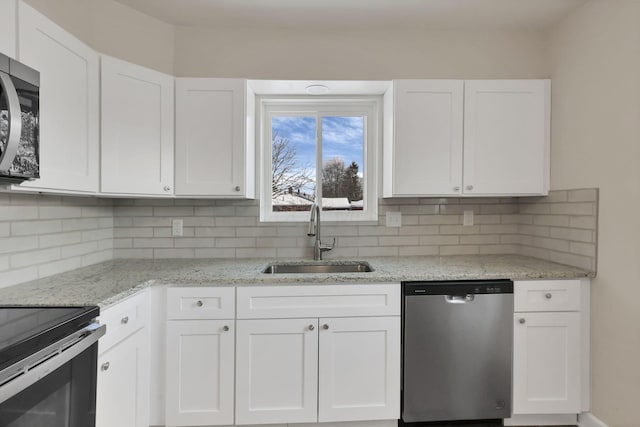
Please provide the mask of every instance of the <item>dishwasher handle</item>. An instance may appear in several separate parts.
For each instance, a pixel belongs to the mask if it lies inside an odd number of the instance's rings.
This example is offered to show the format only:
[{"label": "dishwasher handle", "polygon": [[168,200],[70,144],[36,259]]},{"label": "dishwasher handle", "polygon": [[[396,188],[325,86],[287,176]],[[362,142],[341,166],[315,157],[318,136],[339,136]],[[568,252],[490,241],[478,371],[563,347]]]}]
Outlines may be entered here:
[{"label": "dishwasher handle", "polygon": [[457,295],[445,295],[445,300],[447,303],[456,304],[461,304],[470,303],[474,301],[475,297],[473,294],[467,294],[463,296]]}]

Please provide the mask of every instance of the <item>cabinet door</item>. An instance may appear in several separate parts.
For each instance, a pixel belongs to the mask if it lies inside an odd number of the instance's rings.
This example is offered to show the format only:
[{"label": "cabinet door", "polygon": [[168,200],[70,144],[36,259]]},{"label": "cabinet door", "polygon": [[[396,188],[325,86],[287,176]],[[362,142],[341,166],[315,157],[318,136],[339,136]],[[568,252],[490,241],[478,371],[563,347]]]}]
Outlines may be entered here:
[{"label": "cabinet door", "polygon": [[0,0],[0,21],[0,53],[16,59],[17,19],[17,0]]},{"label": "cabinet door", "polygon": [[[394,80],[394,141],[385,141],[385,156],[392,156],[391,175],[385,170],[385,180],[392,179],[391,194],[385,192],[385,196],[411,196],[460,194],[462,185],[463,107],[463,81],[451,80]],[[385,189],[389,190],[389,186],[386,182]]]},{"label": "cabinet door", "polygon": [[317,319],[237,320],[236,381],[236,424],[317,422],[317,404],[318,342]]},{"label": "cabinet door", "polygon": [[253,126],[253,107],[245,104],[247,94],[246,81],[238,79],[213,79],[179,78],[176,82],[176,195],[187,196],[204,196],[253,197],[253,174],[255,169],[253,153],[255,143],[248,128]]},{"label": "cabinet door", "polygon": [[181,320],[167,322],[166,420],[168,426],[232,425],[234,420],[234,320]]},{"label": "cabinet door", "polygon": [[101,180],[101,191],[107,193],[154,195],[171,195],[173,184],[173,145],[174,77],[107,56],[101,56],[101,153],[102,157]]},{"label": "cabinet door", "polygon": [[40,179],[23,183],[16,188],[34,188],[54,191],[92,193],[98,191],[99,109],[99,58],[97,53],[48,19],[21,1],[19,7],[19,60],[40,72]]},{"label": "cabinet door", "polygon": [[513,409],[514,414],[543,414],[580,413],[580,375],[581,371],[580,338],[580,312],[541,312],[539,313],[516,313],[514,326]]},{"label": "cabinet door", "polygon": [[98,359],[97,399],[96,408],[96,427],[147,427],[149,423],[149,362],[148,351],[149,347],[147,329],[142,329],[101,354]]},{"label": "cabinet door", "polygon": [[472,195],[528,195],[548,193],[549,163],[550,84],[548,80],[498,80],[494,81],[465,81],[464,137],[464,193]]},{"label": "cabinet door", "polygon": [[320,319],[319,342],[319,422],[390,419],[395,421],[400,415],[400,317],[365,318],[334,318]]}]

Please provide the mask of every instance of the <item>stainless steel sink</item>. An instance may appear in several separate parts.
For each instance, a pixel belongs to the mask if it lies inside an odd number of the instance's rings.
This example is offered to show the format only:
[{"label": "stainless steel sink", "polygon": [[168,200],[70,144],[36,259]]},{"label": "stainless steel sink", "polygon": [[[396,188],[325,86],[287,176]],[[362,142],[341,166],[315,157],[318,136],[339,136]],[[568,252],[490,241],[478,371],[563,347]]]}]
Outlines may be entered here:
[{"label": "stainless steel sink", "polygon": [[261,272],[267,274],[308,273],[364,273],[373,271],[371,265],[363,261],[343,262],[311,262],[307,263],[295,262],[274,263],[267,266]]}]

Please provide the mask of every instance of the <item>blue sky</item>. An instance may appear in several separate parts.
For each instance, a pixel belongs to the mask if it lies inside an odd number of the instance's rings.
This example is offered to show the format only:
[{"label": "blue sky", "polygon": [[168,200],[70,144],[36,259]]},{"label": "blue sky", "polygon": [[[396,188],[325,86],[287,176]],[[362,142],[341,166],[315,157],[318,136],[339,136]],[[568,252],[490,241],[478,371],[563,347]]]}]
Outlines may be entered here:
[{"label": "blue sky", "polygon": [[[347,166],[354,160],[359,166],[359,174],[362,175],[363,171],[364,142],[363,117],[351,117],[327,116],[322,118],[322,157],[324,162],[335,157],[341,158]],[[272,117],[272,133],[282,138],[289,139],[296,150],[296,157],[301,167],[315,170],[315,147],[316,118],[299,116]]]}]

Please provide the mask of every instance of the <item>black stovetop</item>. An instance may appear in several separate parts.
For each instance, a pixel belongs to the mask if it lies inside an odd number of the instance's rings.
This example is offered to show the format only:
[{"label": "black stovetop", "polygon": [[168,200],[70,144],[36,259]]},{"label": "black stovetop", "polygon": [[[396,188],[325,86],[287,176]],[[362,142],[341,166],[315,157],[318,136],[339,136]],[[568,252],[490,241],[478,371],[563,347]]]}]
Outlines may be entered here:
[{"label": "black stovetop", "polygon": [[87,325],[99,315],[99,308],[94,306],[78,307],[49,307],[17,306],[0,306],[0,371],[16,362],[69,335]]}]

